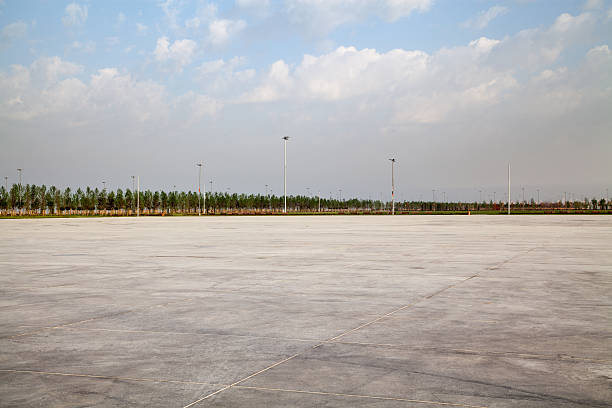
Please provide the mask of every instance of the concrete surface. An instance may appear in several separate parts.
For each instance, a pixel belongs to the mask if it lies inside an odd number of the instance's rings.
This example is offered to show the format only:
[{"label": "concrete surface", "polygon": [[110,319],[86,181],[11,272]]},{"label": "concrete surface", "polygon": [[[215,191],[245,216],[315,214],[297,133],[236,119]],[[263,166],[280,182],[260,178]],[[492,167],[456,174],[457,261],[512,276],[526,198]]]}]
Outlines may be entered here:
[{"label": "concrete surface", "polygon": [[210,217],[1,220],[0,230],[0,407],[423,407],[612,407],[612,216],[382,216],[292,217]]}]

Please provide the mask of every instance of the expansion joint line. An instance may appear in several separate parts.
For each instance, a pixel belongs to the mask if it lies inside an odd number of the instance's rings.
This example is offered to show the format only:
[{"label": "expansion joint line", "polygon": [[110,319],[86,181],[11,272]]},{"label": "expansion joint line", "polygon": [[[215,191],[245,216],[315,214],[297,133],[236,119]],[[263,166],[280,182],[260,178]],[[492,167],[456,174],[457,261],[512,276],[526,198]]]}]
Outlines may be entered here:
[{"label": "expansion joint line", "polygon": [[[479,276],[483,272],[479,272],[464,279],[447,286],[420,299],[412,303],[400,307],[379,317],[340,334],[331,338],[320,342],[310,348],[290,356],[267,367],[235,382],[229,385],[223,387],[216,391],[203,396],[195,401],[182,408],[189,408],[209,398],[233,387],[248,388],[245,386],[240,386],[240,384],[256,376],[304,354],[308,351],[316,349],[328,343],[332,343],[341,338],[378,322],[397,313],[412,307],[422,302],[430,299],[448,290],[464,283]],[[538,248],[534,247],[526,251],[512,256],[508,259],[492,267],[486,269],[491,270],[496,269],[509,262]],[[335,395],[332,393],[320,393],[324,395]],[[443,405],[438,402],[437,405]],[[445,405],[451,405],[449,402]],[[463,406],[469,407],[467,404]]]}]

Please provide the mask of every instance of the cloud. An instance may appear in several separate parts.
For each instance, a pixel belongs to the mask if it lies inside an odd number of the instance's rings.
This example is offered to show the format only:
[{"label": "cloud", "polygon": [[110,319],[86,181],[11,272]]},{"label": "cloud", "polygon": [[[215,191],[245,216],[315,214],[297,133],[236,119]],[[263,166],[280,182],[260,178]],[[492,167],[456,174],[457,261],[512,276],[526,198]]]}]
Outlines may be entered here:
[{"label": "cloud", "polygon": [[13,41],[25,36],[27,32],[28,26],[27,24],[21,21],[18,21],[7,25],[3,27],[0,36],[0,45],[10,45]]},{"label": "cloud", "polygon": [[70,47],[70,49],[75,50],[82,51],[88,54],[95,52],[96,48],[96,43],[93,41],[88,41],[84,43],[79,41],[73,41],[73,42]]},{"label": "cloud", "polygon": [[267,0],[236,0],[236,4],[240,7],[247,8],[265,8],[269,6],[271,1]]},{"label": "cloud", "polygon": [[165,0],[167,1],[160,2],[159,5],[162,9],[165,15],[166,23],[169,28],[173,30],[177,30],[180,26],[178,22],[178,18],[181,11],[180,2],[177,0]]},{"label": "cloud", "polygon": [[[387,123],[441,123],[470,112],[502,106],[512,99],[521,106],[528,106],[521,98],[536,98],[536,87],[562,83],[561,78],[570,78],[572,73],[565,68],[553,67],[565,49],[583,38],[591,25],[592,17],[588,12],[576,16],[561,14],[550,27],[527,30],[501,40],[483,37],[470,41],[467,45],[441,49],[431,54],[422,51],[398,49],[382,52],[372,49],[358,49],[354,47],[341,47],[318,56],[305,55],[300,63],[292,66],[283,60],[275,61],[266,71],[259,74],[250,89],[245,89],[240,99],[244,103],[268,103],[280,101],[291,104],[317,102],[344,105],[357,104],[356,109],[384,109],[390,116]],[[544,92],[543,102],[551,102],[549,113],[572,110],[588,98],[581,94],[576,103],[568,103],[570,96],[580,94],[577,83],[562,92]],[[589,50],[588,59],[594,59],[591,55],[608,56],[607,45]],[[546,111],[546,105],[528,104],[534,111]],[[601,70],[592,78],[602,78],[606,70]],[[607,57],[603,58],[599,65],[608,66]]]},{"label": "cloud", "polygon": [[468,28],[472,28],[483,29],[488,26],[490,22],[494,19],[507,13],[510,10],[506,7],[497,5],[492,7],[485,11],[480,12],[477,16],[463,23],[462,26]]},{"label": "cloud", "polygon": [[167,94],[165,87],[152,81],[139,81],[115,68],[103,68],[91,75],[87,82],[73,76],[82,72],[82,67],[57,57],[38,59],[28,67],[17,65],[13,66],[10,72],[0,72],[0,118],[7,120],[26,121],[36,118],[59,117],[63,128],[72,124],[99,126],[105,123],[134,126],[140,126],[145,123],[161,124],[175,116],[180,121],[200,119],[215,114],[223,107],[222,103],[210,97],[192,92],[174,98]]},{"label": "cloud", "polygon": [[81,5],[77,3],[71,3],[65,7],[65,13],[63,18],[62,16],[62,23],[67,27],[77,26],[82,25],[86,22],[88,15],[88,9],[86,5]]},{"label": "cloud", "polygon": [[116,19],[116,23],[117,27],[118,27],[122,26],[125,22],[126,21],[126,17],[124,13],[123,12],[119,12]]},{"label": "cloud", "polygon": [[209,94],[216,95],[225,99],[234,99],[243,91],[245,86],[249,86],[255,78],[257,72],[253,69],[241,69],[246,63],[246,58],[242,57],[234,57],[227,61],[222,59],[204,62],[200,66],[196,68],[196,78],[204,90]]},{"label": "cloud", "polygon": [[141,23],[136,23],[137,30],[139,34],[143,35],[147,33],[149,27]]},{"label": "cloud", "polygon": [[589,10],[595,10],[603,8],[604,4],[603,0],[587,0],[585,4],[584,5],[584,9]]},{"label": "cloud", "polygon": [[214,46],[220,46],[225,44],[234,36],[241,32],[246,27],[246,23],[242,20],[216,19],[209,24],[208,29],[208,41]]},{"label": "cloud", "polygon": [[286,0],[286,12],[293,23],[304,26],[313,33],[320,34],[326,34],[341,25],[349,23],[359,22],[375,16],[389,22],[393,22],[416,11],[426,12],[433,3],[433,0],[380,0],[375,2],[367,0]]},{"label": "cloud", "polygon": [[158,62],[171,65],[176,70],[180,72],[187,65],[191,63],[194,54],[197,47],[197,45],[195,41],[189,39],[177,40],[172,43],[172,45],[167,37],[162,37],[157,40],[156,48],[154,51],[155,58]]}]

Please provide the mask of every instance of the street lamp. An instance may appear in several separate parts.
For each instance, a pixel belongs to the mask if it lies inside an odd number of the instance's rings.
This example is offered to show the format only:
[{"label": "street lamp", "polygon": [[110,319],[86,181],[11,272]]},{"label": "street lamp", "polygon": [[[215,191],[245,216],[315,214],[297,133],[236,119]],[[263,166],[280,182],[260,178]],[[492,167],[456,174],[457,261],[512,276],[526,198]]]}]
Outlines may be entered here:
[{"label": "street lamp", "polygon": [[391,161],[391,171],[392,191],[392,215],[394,215],[394,172],[394,164],[396,161],[396,159],[394,158],[390,158],[389,161]]},{"label": "street lamp", "polygon": [[511,192],[511,188],[510,167],[510,161],[508,164],[508,201],[507,205],[508,215],[510,215],[510,210]]},{"label": "street lamp", "polygon": [[137,217],[139,217],[139,203],[140,189],[139,176],[137,176]]},{"label": "street lamp", "polygon": [[106,182],[104,181],[102,181],[103,187],[103,191],[107,190],[106,189]]},{"label": "street lamp", "polygon": [[289,139],[288,135],[281,138],[284,140],[284,213],[288,212],[287,211],[287,197],[286,192],[287,188],[286,184],[287,168],[287,142]]},{"label": "street lamp", "polygon": [[196,165],[198,168],[198,216],[202,215],[201,214],[201,170],[203,165],[200,161],[200,163],[196,163]]},{"label": "street lamp", "polygon": [[20,213],[21,215],[22,199],[22,170],[23,169],[19,168],[17,170],[19,174],[18,194],[19,196],[19,205]]}]

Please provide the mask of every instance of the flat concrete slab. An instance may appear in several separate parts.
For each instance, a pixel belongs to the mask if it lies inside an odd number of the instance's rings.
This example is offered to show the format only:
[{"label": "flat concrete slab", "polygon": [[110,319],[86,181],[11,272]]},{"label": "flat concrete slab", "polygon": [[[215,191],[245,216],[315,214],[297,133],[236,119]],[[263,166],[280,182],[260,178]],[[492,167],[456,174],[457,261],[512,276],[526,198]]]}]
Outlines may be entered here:
[{"label": "flat concrete slab", "polygon": [[261,217],[201,217],[1,220],[0,229],[0,406],[5,407],[383,407],[612,407],[612,216],[313,216]]}]

